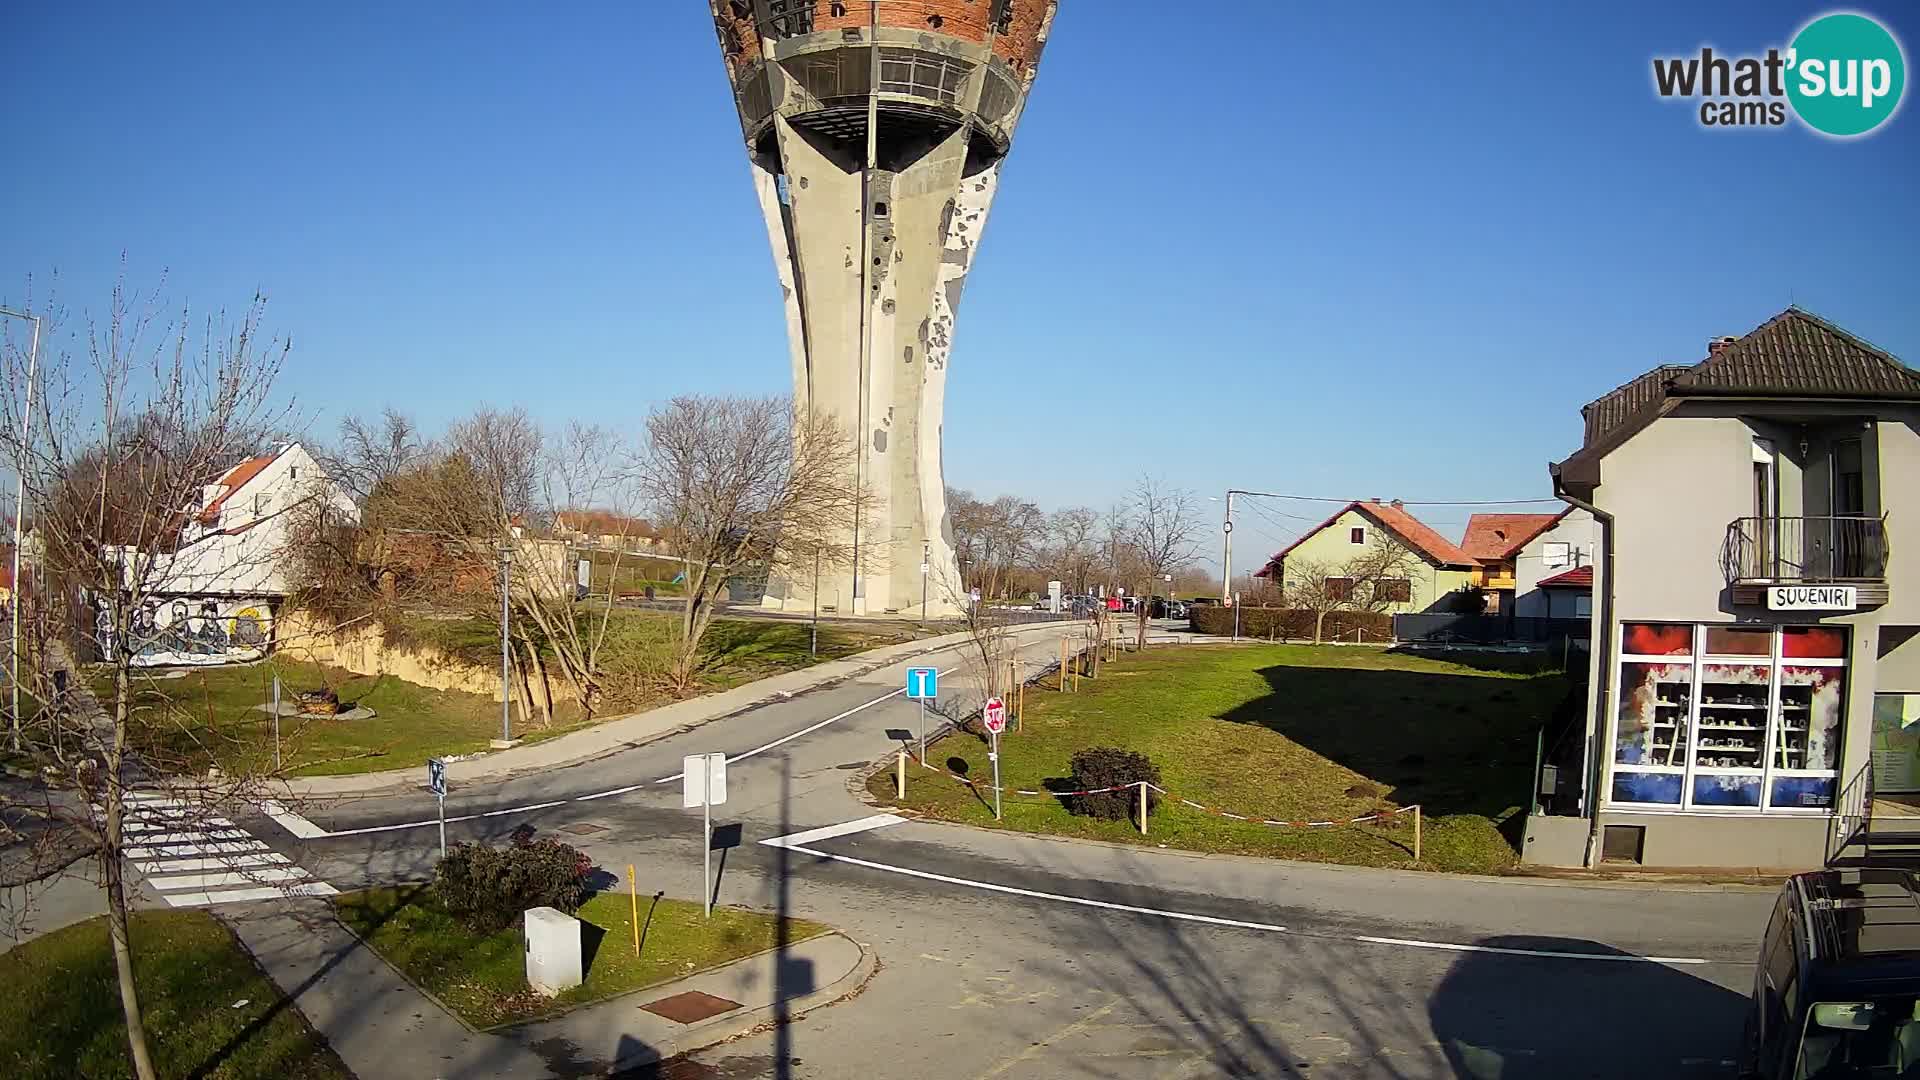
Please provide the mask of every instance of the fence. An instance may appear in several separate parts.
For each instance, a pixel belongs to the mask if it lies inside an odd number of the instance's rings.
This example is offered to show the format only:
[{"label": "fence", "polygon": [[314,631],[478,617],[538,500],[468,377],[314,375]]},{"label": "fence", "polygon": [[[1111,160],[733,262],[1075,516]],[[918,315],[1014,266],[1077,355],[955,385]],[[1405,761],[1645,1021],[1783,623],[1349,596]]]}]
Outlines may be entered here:
[{"label": "fence", "polygon": [[[1242,637],[1284,640],[1315,640],[1316,612],[1296,609],[1252,607],[1205,606],[1190,608],[1189,619],[1193,632],[1216,635],[1237,634]],[[1321,628],[1321,638],[1326,641],[1387,643],[1394,637],[1393,621],[1388,615],[1362,612],[1333,612],[1327,614]]]},{"label": "fence", "polygon": [[1437,644],[1557,643],[1569,638],[1583,643],[1590,635],[1590,620],[1577,618],[1518,617],[1506,614],[1423,613],[1394,615],[1392,619],[1392,633],[1401,642]]}]

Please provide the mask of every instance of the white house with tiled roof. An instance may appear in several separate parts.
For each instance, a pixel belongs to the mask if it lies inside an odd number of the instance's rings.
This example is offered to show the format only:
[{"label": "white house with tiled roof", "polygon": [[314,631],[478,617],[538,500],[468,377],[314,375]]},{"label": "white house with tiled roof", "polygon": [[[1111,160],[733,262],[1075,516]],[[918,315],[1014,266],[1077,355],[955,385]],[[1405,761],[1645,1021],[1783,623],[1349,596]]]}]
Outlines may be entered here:
[{"label": "white house with tiled roof", "polygon": [[358,508],[303,446],[291,442],[272,452],[237,463],[204,488],[196,505],[184,508],[177,552],[151,558],[152,605],[136,616],[138,662],[149,665],[222,663],[261,655],[271,638],[273,620],[291,589],[289,549],[293,523],[302,511],[319,505],[343,523],[358,520]]}]

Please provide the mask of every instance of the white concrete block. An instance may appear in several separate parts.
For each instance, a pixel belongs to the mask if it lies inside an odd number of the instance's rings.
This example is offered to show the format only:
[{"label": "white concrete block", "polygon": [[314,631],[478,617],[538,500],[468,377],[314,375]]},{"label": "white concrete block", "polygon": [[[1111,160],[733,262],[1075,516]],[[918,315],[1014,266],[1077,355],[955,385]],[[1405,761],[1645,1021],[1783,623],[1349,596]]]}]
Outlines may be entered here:
[{"label": "white concrete block", "polygon": [[552,907],[528,909],[524,914],[526,953],[526,976],[531,989],[550,996],[582,984],[584,980],[582,934],[579,920]]}]

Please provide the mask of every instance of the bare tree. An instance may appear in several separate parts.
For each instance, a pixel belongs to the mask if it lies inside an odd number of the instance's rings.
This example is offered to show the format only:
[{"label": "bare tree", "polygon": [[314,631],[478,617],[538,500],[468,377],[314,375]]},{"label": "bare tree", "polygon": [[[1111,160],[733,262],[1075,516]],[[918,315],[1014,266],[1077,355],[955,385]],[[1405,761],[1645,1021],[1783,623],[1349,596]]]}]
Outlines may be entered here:
[{"label": "bare tree", "polygon": [[1412,575],[1420,561],[1412,551],[1385,530],[1376,530],[1367,550],[1339,564],[1291,559],[1284,566],[1283,593],[1290,607],[1315,613],[1314,642],[1322,642],[1327,615],[1341,611],[1380,613],[1409,600]]},{"label": "bare tree", "polygon": [[1085,594],[1098,556],[1098,535],[1100,520],[1098,513],[1087,507],[1069,507],[1056,512],[1048,519],[1047,530],[1050,539],[1052,572],[1075,594]]},{"label": "bare tree", "polygon": [[1161,586],[1166,576],[1193,558],[1197,552],[1203,529],[1194,495],[1190,490],[1170,486],[1163,480],[1148,475],[1141,477],[1134,490],[1128,520],[1131,546],[1138,554],[1141,569],[1149,579],[1144,584],[1148,593]]},{"label": "bare tree", "polygon": [[366,420],[357,415],[349,415],[340,422],[338,445],[320,456],[331,478],[352,494],[356,502],[364,504],[382,484],[415,467],[421,460],[427,449],[412,418],[389,405],[377,420]]},{"label": "bare tree", "polygon": [[650,508],[670,547],[685,560],[686,576],[680,631],[671,673],[675,686],[685,692],[699,672],[701,644],[729,578],[752,563],[770,561],[778,544],[827,551],[861,503],[853,478],[851,443],[841,426],[830,415],[795,409],[790,399],[682,396],[651,413],[634,471],[638,494]]},{"label": "bare tree", "polygon": [[[34,794],[32,812],[97,855],[133,1073],[145,1080],[156,1075],[136,984],[123,873],[129,789],[138,784],[196,804],[248,796],[260,774],[184,779],[179,766],[198,757],[191,742],[201,731],[146,703],[136,719],[136,656],[152,631],[142,618],[161,598],[187,591],[208,572],[208,562],[251,556],[244,540],[187,512],[200,505],[206,487],[286,425],[290,413],[271,404],[270,392],[289,348],[261,331],[266,301],[257,295],[237,319],[166,313],[156,297],[131,292],[122,281],[115,286],[108,311],[79,334],[79,357],[60,347],[42,350],[43,387],[28,440],[18,438],[26,380],[23,354],[9,347],[0,399],[0,435],[31,496],[42,599],[58,606],[43,640],[35,643],[42,664],[35,681],[40,707],[23,721],[23,754],[51,780]],[[50,693],[51,668],[74,674],[73,644],[97,652],[104,662],[104,703],[75,676],[66,693]]]}]

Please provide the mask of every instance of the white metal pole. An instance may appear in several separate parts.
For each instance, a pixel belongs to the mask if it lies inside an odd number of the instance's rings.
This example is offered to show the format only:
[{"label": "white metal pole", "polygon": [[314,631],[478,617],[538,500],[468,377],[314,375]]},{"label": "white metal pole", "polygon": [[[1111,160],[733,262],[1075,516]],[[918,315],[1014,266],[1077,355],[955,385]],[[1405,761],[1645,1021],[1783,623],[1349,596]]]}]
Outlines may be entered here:
[{"label": "white metal pole", "polygon": [[436,795],[438,808],[439,840],[441,859],[445,859],[447,855],[447,847],[445,826],[446,822],[444,803],[445,795],[442,791]]},{"label": "white metal pole", "polygon": [[276,671],[273,677],[272,696],[272,717],[274,748],[274,765],[277,772],[282,767],[280,729],[281,685],[280,679]]},{"label": "white metal pole", "polygon": [[920,759],[923,763],[926,759],[926,714],[927,710],[926,699],[923,697],[919,699],[920,709],[919,743]]},{"label": "white metal pole", "polygon": [[509,607],[511,551],[510,547],[502,547],[502,600],[501,665],[502,700],[501,711],[502,732],[501,739],[502,743],[511,741],[509,713],[510,698],[509,651]]},{"label": "white metal pole", "polygon": [[19,617],[22,583],[20,570],[25,512],[25,477],[28,441],[31,430],[37,375],[37,357],[41,320],[38,316],[0,308],[0,313],[28,320],[31,325],[29,367],[21,425],[19,451],[16,461],[16,499],[14,505],[15,526],[10,593],[10,627],[9,678],[11,690],[10,726],[12,750],[20,751],[22,741],[21,730],[19,659]]},{"label": "white metal pole", "polygon": [[998,749],[999,735],[996,731],[991,736],[991,746],[990,755],[993,767],[994,803],[994,813],[996,821],[1002,820],[1001,772]]},{"label": "white metal pole", "polygon": [[703,905],[706,918],[711,919],[713,889],[711,882],[711,824],[712,772],[709,760],[703,760],[702,794],[703,812]]},{"label": "white metal pole", "polygon": [[1232,522],[1231,517],[1232,513],[1234,490],[1229,490],[1226,494],[1226,502],[1225,519],[1223,524],[1224,544],[1222,582],[1222,599],[1231,597]]}]

